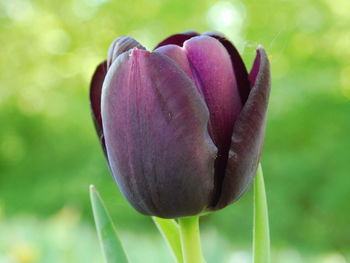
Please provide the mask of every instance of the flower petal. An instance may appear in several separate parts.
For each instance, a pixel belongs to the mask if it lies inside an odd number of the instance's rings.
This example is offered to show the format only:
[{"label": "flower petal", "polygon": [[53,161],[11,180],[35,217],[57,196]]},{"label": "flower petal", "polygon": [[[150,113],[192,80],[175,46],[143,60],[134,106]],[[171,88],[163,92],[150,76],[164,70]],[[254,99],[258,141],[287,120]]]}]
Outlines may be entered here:
[{"label": "flower petal", "polygon": [[185,32],[177,34],[175,34],[167,38],[158,44],[155,48],[155,49],[159,47],[171,44],[182,46],[185,41],[195,36],[196,36],[200,35],[196,32],[194,31],[185,31]]},{"label": "flower petal", "polygon": [[260,52],[257,52],[257,54],[253,64],[253,66],[249,74],[250,84],[251,82],[251,88],[253,88],[255,84],[256,79],[260,69],[261,60],[261,56]]},{"label": "flower petal", "polygon": [[218,148],[218,156],[215,165],[215,195],[212,202],[216,203],[220,193],[230,146],[233,126],[241,110],[242,106],[240,97],[230,57],[223,45],[217,39],[207,36],[199,36],[191,38],[184,43],[184,49],[192,67],[197,86],[204,97],[210,113],[209,132],[215,144]]},{"label": "flower petal", "polygon": [[173,60],[186,74],[187,76],[193,80],[194,80],[193,77],[191,68],[186,54],[184,50],[184,49],[179,46],[171,44],[169,45],[162,46],[154,50],[154,52],[158,52],[163,54],[167,56]]},{"label": "flower petal", "polygon": [[167,218],[173,218],[197,214],[207,208],[213,189],[213,174],[216,149],[207,132],[207,126],[209,115],[206,105],[196,89],[193,83],[175,63],[168,57],[157,52],[150,52],[134,49],[119,56],[113,64],[107,74],[102,93],[102,119],[108,155],[112,172],[122,192],[133,206],[142,213]]},{"label": "flower petal", "polygon": [[135,47],[139,49],[145,49],[141,44],[134,39],[126,36],[122,36],[115,39],[110,46],[108,52],[108,56],[107,63],[108,69],[116,58],[121,54]]},{"label": "flower petal", "polygon": [[246,68],[244,63],[239,53],[231,41],[228,40],[223,34],[215,32],[206,32],[205,34],[213,37],[220,41],[230,55],[235,74],[238,87],[241,99],[242,104],[244,105],[248,98],[250,90],[250,86],[247,69]]},{"label": "flower petal", "polygon": [[104,140],[102,124],[101,113],[101,93],[103,84],[107,71],[107,62],[105,61],[101,63],[100,63],[94,72],[90,86],[90,104],[92,112],[93,118],[94,123],[96,131],[106,157],[106,150]]},{"label": "flower petal", "polygon": [[252,72],[251,79],[254,84],[249,95],[248,99],[243,108],[241,113],[234,126],[229,157],[221,195],[219,201],[212,209],[215,210],[220,209],[239,199],[252,183],[261,155],[265,131],[266,112],[268,104],[270,89],[270,68],[268,59],[265,50],[260,46],[257,50],[257,55]]}]

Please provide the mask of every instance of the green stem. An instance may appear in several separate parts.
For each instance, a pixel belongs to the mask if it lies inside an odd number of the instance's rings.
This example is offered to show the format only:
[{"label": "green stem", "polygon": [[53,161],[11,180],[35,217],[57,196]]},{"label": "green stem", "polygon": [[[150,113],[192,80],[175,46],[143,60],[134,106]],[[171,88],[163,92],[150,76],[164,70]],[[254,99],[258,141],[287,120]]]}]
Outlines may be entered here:
[{"label": "green stem", "polygon": [[204,263],[203,259],[201,245],[199,227],[199,216],[194,216],[190,217],[187,217],[179,219],[180,232],[182,248],[183,258],[185,263]]},{"label": "green stem", "polygon": [[259,164],[254,184],[254,215],[253,238],[253,263],[270,263],[270,241],[269,228],[268,211],[266,195],[263,174],[261,164]]},{"label": "green stem", "polygon": [[180,232],[180,228],[177,222],[173,219],[165,219],[156,217],[152,217],[155,224],[171,250],[175,258],[177,263],[183,263],[183,259],[181,243]]}]

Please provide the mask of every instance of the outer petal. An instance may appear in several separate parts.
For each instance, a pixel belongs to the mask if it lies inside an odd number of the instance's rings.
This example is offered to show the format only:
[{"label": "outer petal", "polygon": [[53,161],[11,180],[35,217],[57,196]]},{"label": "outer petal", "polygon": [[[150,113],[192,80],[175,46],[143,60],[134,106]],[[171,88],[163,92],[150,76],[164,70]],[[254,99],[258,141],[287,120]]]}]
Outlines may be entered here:
[{"label": "outer petal", "polygon": [[197,36],[200,34],[194,31],[185,31],[185,32],[177,34],[175,34],[167,38],[158,44],[155,48],[156,48],[167,45],[172,44],[180,46],[182,46],[185,41],[195,36]]},{"label": "outer petal", "polygon": [[230,57],[223,45],[217,39],[207,36],[198,36],[186,41],[183,47],[193,69],[193,74],[196,79],[196,84],[204,97],[210,113],[209,132],[215,144],[218,148],[218,157],[215,166],[215,192],[212,203],[217,203],[221,189],[222,181],[224,177],[226,164],[230,147],[232,133],[234,124],[241,110],[242,106],[240,97]]},{"label": "outer petal", "polygon": [[250,90],[250,86],[247,69],[246,68],[244,63],[239,53],[233,44],[222,34],[215,32],[206,32],[205,34],[213,37],[219,40],[224,47],[225,47],[227,51],[230,55],[235,74],[238,87],[241,99],[242,104],[244,105],[248,98]]},{"label": "outer petal", "polygon": [[92,115],[95,127],[101,144],[104,152],[106,156],[106,150],[105,146],[102,126],[101,109],[101,94],[103,83],[104,80],[107,72],[107,62],[105,61],[100,64],[99,64],[94,73],[90,86],[90,104],[92,112]]},{"label": "outer petal", "polygon": [[261,154],[265,131],[265,126],[266,114],[270,90],[270,68],[268,59],[265,50],[260,46],[257,50],[257,55],[252,72],[257,72],[252,75],[252,83],[255,83],[251,90],[247,101],[241,113],[234,126],[229,157],[225,177],[223,183],[222,192],[218,203],[211,209],[215,210],[220,209],[235,201],[241,197],[244,192],[248,189],[253,180]]},{"label": "outer petal", "polygon": [[109,68],[115,59],[121,54],[135,47],[139,49],[145,49],[143,46],[134,39],[126,36],[122,36],[115,39],[110,46],[108,52],[107,66]]},{"label": "outer petal", "polygon": [[92,111],[94,123],[98,137],[106,157],[108,161],[106,150],[105,141],[103,131],[101,113],[101,93],[104,80],[108,70],[113,61],[121,54],[131,49],[136,47],[141,49],[145,49],[137,41],[129,37],[123,36],[118,38],[114,40],[109,49],[108,54],[108,59],[100,64],[99,64],[94,73],[90,86],[90,103]]},{"label": "outer petal", "polygon": [[213,190],[213,174],[216,149],[207,133],[208,111],[193,83],[175,63],[168,57],[157,52],[151,52],[135,49],[118,57],[111,67],[106,77],[102,93],[102,119],[111,170],[122,192],[133,206],[142,213],[167,218],[172,218],[193,215],[201,212],[207,207]]}]

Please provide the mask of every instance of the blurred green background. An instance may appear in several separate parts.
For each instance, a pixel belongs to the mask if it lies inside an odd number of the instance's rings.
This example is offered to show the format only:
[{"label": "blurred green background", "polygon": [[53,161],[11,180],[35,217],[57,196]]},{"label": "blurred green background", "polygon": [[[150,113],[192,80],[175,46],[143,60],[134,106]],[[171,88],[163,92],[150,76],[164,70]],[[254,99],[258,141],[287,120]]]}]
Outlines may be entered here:
[{"label": "blurred green background", "polygon": [[[90,114],[88,95],[89,82],[96,65],[105,59],[110,42],[120,35],[130,35],[150,49],[170,34],[190,29],[200,31],[216,30],[225,33],[236,44],[250,69],[257,44],[263,44],[271,58],[273,82],[264,152],[262,162],[267,186],[274,262],[306,262],[339,263],[350,262],[350,29],[350,0],[248,0],[244,1],[182,0],[146,0],[124,1],[102,0],[0,0],[0,253],[0,263],[63,262],[102,262],[89,204],[88,185],[94,183],[105,200],[133,262],[172,262],[168,251],[149,218],[136,213],[122,197],[110,175],[94,130]],[[208,262],[251,262],[252,208],[252,191],[249,191],[241,200],[225,209],[202,218],[202,237]]]}]

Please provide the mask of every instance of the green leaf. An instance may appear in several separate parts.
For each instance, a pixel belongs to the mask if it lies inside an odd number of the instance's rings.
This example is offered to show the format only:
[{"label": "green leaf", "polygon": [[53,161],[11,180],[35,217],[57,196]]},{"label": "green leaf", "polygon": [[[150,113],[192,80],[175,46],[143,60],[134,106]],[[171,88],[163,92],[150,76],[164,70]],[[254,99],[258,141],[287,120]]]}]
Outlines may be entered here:
[{"label": "green leaf", "polygon": [[100,243],[106,263],[128,263],[127,256],[119,238],[116,231],[112,221],[108,213],[100,196],[95,187],[92,184],[90,187],[90,196],[94,218]]},{"label": "green leaf", "polygon": [[156,217],[152,217],[155,224],[165,240],[172,252],[178,263],[183,263],[182,251],[181,244],[180,231],[179,226],[174,219],[164,219]]},{"label": "green leaf", "polygon": [[253,263],[270,263],[270,241],[269,226],[268,211],[266,194],[264,181],[262,169],[260,163],[259,165],[254,183],[254,213],[253,236]]}]

